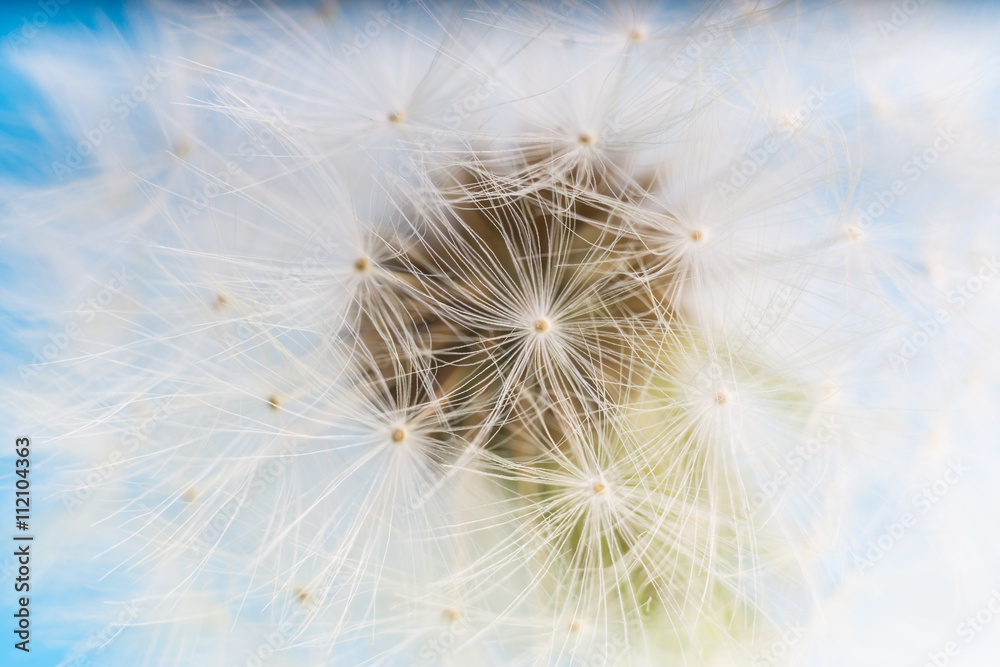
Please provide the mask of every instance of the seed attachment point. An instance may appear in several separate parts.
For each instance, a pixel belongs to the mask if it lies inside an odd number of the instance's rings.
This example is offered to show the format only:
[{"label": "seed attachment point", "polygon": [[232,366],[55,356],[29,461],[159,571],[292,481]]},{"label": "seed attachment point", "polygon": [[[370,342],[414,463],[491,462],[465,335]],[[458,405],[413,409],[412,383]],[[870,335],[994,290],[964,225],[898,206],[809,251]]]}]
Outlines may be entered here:
[{"label": "seed attachment point", "polygon": [[546,333],[550,331],[552,326],[550,321],[546,318],[542,317],[535,320],[533,324],[533,329],[535,333],[540,335]]},{"label": "seed attachment point", "polygon": [[844,235],[847,240],[853,242],[860,242],[865,237],[865,231],[860,226],[852,224],[848,224],[844,226]]}]

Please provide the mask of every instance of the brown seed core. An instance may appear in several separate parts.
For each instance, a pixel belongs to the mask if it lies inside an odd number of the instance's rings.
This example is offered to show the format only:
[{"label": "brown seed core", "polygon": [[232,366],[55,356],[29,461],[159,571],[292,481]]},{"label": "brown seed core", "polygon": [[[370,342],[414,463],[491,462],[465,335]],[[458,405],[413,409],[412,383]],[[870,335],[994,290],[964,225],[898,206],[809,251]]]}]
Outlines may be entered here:
[{"label": "brown seed core", "polygon": [[539,334],[543,334],[549,331],[551,327],[551,324],[548,319],[544,318],[538,318],[534,323],[533,327],[535,332]]},{"label": "brown seed core", "polygon": [[357,259],[354,265],[355,270],[360,273],[364,273],[370,270],[371,266],[371,261],[366,257],[362,257]]},{"label": "brown seed core", "polygon": [[407,431],[401,427],[397,427],[392,433],[392,440],[396,443],[400,443],[404,441],[407,437]]}]

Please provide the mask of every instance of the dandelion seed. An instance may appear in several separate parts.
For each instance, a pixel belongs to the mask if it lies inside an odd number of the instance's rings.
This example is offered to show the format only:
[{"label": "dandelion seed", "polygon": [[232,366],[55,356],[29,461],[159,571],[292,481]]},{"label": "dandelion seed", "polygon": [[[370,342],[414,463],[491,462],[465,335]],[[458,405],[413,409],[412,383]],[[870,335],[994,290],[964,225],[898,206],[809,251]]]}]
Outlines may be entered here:
[{"label": "dandelion seed", "polygon": [[[929,4],[887,41],[864,8],[762,2],[689,8],[643,3],[384,4],[222,8],[208,13],[158,1],[129,40],[81,38],[71,62],[25,46],[21,67],[48,88],[76,142],[50,187],[21,186],[6,201],[3,247],[60,288],[2,289],[27,322],[57,322],[5,396],[46,433],[71,524],[102,527],[78,540],[110,601],[135,590],[149,609],[100,650],[127,663],[210,665],[274,660],[297,664],[741,664],[792,622],[818,624],[839,604],[849,544],[866,542],[878,498],[911,493],[918,454],[945,457],[962,439],[929,422],[950,418],[937,386],[971,415],[996,379],[987,358],[955,361],[984,349],[996,303],[981,274],[946,333],[927,317],[979,261],[996,243],[988,104],[995,39],[984,29],[959,50],[942,41]],[[975,141],[956,141],[881,213],[878,238],[849,216],[900,190],[877,188],[914,148],[956,118]],[[881,353],[909,325],[904,341],[933,339],[948,355],[905,353],[920,382],[902,380]],[[112,132],[94,138],[120,88],[131,95]],[[978,395],[941,378],[975,374]],[[926,223],[945,214],[956,223],[933,234]],[[921,78],[906,78],[902,62],[920,63]],[[271,643],[247,658],[257,636]]]}]

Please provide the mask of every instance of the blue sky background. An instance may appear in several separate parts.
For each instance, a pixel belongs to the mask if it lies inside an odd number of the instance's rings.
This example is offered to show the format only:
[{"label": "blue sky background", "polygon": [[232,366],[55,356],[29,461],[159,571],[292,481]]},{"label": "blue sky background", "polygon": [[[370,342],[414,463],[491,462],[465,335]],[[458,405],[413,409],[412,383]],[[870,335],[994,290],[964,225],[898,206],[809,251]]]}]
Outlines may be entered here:
[{"label": "blue sky background", "polygon": [[[95,27],[105,18],[111,20],[127,34],[124,2],[90,2],[77,0],[42,2],[8,1],[0,5],[0,182],[5,186],[23,187],[44,186],[55,179],[49,166],[70,139],[54,120],[46,99],[12,66],[11,57],[15,49],[45,48],[46,39],[57,37],[60,31],[79,26]],[[79,603],[88,596],[101,605],[93,591],[100,583],[76,590],[54,590],[47,588],[43,569],[37,560],[32,564],[32,587],[30,597],[32,633],[29,654],[13,648],[12,615],[17,594],[13,588],[16,572],[9,529],[0,531],[3,555],[0,559],[0,606],[3,616],[0,664],[54,667],[61,664],[98,667],[99,661],[66,662],[72,646],[86,637],[86,627],[61,625],[58,614],[67,602]],[[4,382],[17,382],[17,365],[31,362],[32,351],[14,333],[33,326],[0,302],[0,366]],[[9,286],[19,284],[19,261],[2,243],[10,231],[5,202],[0,198],[0,268],[0,281]],[[3,436],[4,449],[0,459],[4,514],[13,506],[13,457],[7,453],[15,435],[5,428]],[[40,454],[32,455],[32,499],[36,506],[32,512],[36,520],[46,499],[44,466],[39,470]],[[34,17],[41,26],[26,39],[22,30]],[[44,134],[38,131],[39,124],[45,128]]]}]

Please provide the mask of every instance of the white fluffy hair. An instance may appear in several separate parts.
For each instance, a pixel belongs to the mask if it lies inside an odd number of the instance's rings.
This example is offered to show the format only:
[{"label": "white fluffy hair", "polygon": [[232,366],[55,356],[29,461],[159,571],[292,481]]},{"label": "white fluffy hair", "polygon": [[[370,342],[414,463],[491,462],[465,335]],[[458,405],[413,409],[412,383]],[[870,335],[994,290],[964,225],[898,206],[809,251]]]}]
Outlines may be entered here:
[{"label": "white fluffy hair", "polygon": [[136,5],[122,24],[76,29],[55,23],[8,34],[6,56],[43,91],[50,116],[30,119],[40,136],[44,183],[5,178],[2,254],[13,275],[2,291],[22,358],[7,375],[8,420],[33,440],[39,587],[66,596],[57,620],[39,631],[60,642],[67,664],[150,665],[915,665],[959,655],[971,666],[999,649],[981,614],[998,579],[996,524],[997,281],[1000,76],[996,9],[931,3],[711,2],[379,2],[309,5],[220,0]]}]

